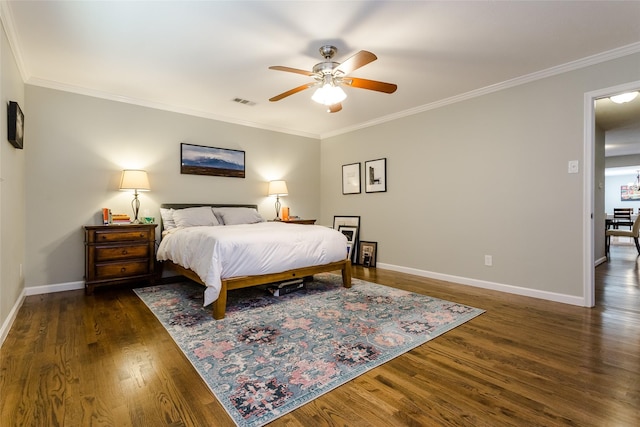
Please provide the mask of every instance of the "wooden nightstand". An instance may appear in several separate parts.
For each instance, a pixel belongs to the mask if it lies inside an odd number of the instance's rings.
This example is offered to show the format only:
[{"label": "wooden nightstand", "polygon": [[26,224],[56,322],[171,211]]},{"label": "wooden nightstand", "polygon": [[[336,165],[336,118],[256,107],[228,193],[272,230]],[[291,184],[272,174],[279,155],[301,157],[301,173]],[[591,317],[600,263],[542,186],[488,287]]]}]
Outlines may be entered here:
[{"label": "wooden nightstand", "polygon": [[282,222],[286,223],[295,224],[302,224],[311,225],[315,224],[316,220],[317,219],[291,219],[287,220],[283,220]]},{"label": "wooden nightstand", "polygon": [[143,281],[147,281],[152,285],[155,275],[155,229],[158,224],[134,224],[130,225],[117,225],[85,226],[85,290],[87,295],[92,294],[94,287],[106,286]]}]

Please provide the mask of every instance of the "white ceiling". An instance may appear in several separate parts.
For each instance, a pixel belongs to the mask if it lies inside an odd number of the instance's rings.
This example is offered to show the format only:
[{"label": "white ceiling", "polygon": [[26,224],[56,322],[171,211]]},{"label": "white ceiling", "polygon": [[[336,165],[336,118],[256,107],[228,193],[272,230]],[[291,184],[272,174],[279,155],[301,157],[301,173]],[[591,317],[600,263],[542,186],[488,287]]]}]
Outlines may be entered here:
[{"label": "white ceiling", "polygon": [[[320,138],[408,114],[545,73],[557,67],[564,68],[640,51],[640,2],[550,1],[479,1],[467,2],[383,1],[48,1],[11,1],[2,4],[2,17],[26,83],[87,94],[237,123]],[[321,59],[318,50],[323,44],[334,44],[339,50],[334,60],[341,62],[361,49],[375,53],[379,59],[353,72],[353,76],[398,84],[398,91],[392,95],[348,87],[342,111],[331,115],[310,99],[313,90],[307,90],[271,104],[268,98],[312,80],[306,76],[267,69],[273,64],[308,70]],[[252,101],[256,105],[245,105],[233,102],[234,97]]]}]

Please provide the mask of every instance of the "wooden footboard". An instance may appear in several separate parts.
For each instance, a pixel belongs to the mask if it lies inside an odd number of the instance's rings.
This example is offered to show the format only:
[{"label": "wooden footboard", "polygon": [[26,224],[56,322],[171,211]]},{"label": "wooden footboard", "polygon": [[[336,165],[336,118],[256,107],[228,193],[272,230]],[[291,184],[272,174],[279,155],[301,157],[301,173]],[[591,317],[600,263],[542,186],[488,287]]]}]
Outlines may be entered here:
[{"label": "wooden footboard", "polygon": [[[302,278],[319,273],[341,270],[343,286],[347,288],[351,288],[351,263],[349,259],[322,265],[312,266],[290,270],[279,273],[251,276],[234,277],[223,279],[219,297],[213,304],[213,317],[217,320],[225,318],[227,298],[227,292],[231,290],[288,280],[296,278]],[[170,261],[163,261],[162,265],[198,283],[204,285],[198,275],[191,270],[182,267]]]}]

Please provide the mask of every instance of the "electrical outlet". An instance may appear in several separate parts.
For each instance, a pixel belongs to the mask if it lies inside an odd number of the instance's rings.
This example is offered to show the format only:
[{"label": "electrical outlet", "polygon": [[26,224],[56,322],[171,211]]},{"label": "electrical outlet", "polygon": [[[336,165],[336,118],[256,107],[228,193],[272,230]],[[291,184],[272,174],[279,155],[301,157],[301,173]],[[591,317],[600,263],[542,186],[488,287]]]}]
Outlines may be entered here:
[{"label": "electrical outlet", "polygon": [[577,174],[579,171],[579,161],[577,160],[572,160],[568,162],[568,173],[573,174]]},{"label": "electrical outlet", "polygon": [[485,255],[485,266],[492,266],[492,255]]}]

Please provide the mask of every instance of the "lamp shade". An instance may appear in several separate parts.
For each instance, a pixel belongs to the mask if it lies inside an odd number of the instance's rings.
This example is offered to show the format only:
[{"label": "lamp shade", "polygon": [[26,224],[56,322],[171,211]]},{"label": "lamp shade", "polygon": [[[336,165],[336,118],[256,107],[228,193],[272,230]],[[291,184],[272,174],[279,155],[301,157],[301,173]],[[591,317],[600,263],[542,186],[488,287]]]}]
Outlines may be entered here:
[{"label": "lamp shade", "polygon": [[126,190],[149,191],[150,189],[149,181],[148,179],[147,172],[143,170],[123,170],[119,190]]},{"label": "lamp shade", "polygon": [[284,196],[288,195],[288,191],[286,183],[284,180],[278,180],[274,181],[271,181],[269,184],[268,195],[271,196],[275,195],[278,196]]}]

